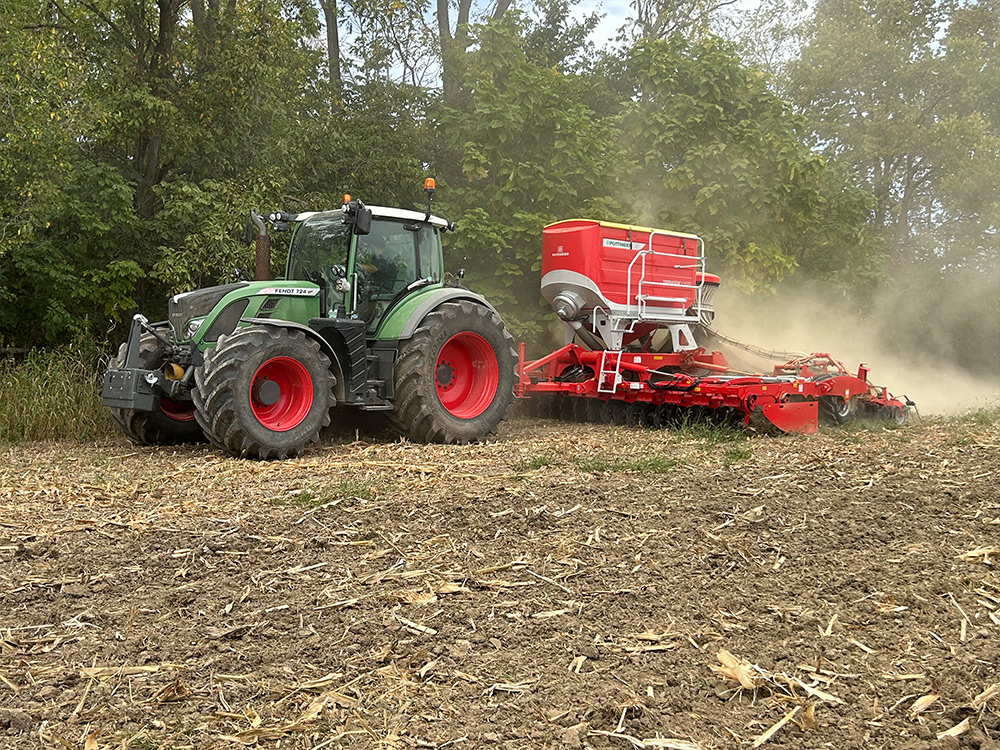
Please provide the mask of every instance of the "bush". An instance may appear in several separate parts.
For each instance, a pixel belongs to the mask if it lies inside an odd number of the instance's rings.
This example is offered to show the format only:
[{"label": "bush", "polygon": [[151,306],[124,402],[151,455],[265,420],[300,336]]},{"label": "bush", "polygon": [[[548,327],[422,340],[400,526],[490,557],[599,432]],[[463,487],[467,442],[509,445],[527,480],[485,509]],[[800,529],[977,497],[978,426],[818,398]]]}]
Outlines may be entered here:
[{"label": "bush", "polygon": [[107,437],[115,433],[114,424],[108,411],[100,403],[99,394],[101,352],[93,345],[84,344],[52,350],[33,350],[24,360],[0,359],[0,444],[47,440],[70,440],[84,442]]}]

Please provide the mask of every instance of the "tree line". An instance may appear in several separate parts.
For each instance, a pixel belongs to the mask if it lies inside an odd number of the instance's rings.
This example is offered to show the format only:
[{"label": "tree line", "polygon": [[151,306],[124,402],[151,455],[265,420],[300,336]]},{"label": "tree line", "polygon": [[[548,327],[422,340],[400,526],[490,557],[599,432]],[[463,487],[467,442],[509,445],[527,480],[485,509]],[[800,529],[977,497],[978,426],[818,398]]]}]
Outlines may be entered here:
[{"label": "tree line", "polygon": [[982,372],[999,367],[1000,77],[997,64],[997,0],[834,0],[771,0],[739,14],[729,0],[634,0],[615,38],[591,42],[599,20],[566,0],[496,1],[486,7],[464,0],[0,0],[0,310],[0,347],[37,347],[84,339],[120,340],[133,310],[162,315],[168,294],[250,275],[253,252],[237,241],[247,210],[334,208],[345,191],[372,204],[418,207],[423,176],[438,178],[438,212],[460,225],[446,247],[449,265],[499,305],[517,335],[537,338],[550,317],[539,305],[540,228],[554,220],[579,216],[673,228],[705,237],[710,267],[729,283],[762,296],[789,282],[807,281],[841,304],[873,308],[885,295],[886,340],[901,350],[948,355]]}]

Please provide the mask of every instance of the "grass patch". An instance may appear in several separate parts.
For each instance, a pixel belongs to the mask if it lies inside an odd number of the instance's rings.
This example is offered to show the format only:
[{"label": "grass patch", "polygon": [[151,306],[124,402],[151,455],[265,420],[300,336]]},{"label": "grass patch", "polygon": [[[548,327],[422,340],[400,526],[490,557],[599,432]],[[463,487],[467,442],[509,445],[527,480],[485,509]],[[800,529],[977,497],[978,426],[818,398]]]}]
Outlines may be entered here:
[{"label": "grass patch", "polygon": [[684,414],[677,426],[670,428],[680,440],[701,440],[709,446],[714,446],[748,439],[747,431],[739,424],[735,425],[715,422],[695,415]]},{"label": "grass patch", "polygon": [[685,415],[679,425],[672,429],[678,440],[685,441],[698,441],[703,443],[705,450],[709,452],[721,445],[748,441],[750,437],[745,428],[740,424],[735,425],[715,423],[705,419],[699,419]]},{"label": "grass patch", "polygon": [[0,443],[19,443],[27,441],[64,440],[87,442],[116,434],[116,428],[108,410],[101,405],[99,397],[100,378],[99,369],[100,353],[96,347],[85,345],[52,350],[34,350],[24,360],[0,359]]},{"label": "grass patch", "polygon": [[741,461],[751,458],[753,454],[752,449],[746,445],[739,445],[726,447],[723,455],[723,464],[724,468],[728,468]]},{"label": "grass patch", "polygon": [[980,427],[987,427],[1000,426],[1000,404],[997,404],[973,410],[951,418],[949,421]]},{"label": "grass patch", "polygon": [[351,505],[359,501],[373,501],[377,499],[378,495],[373,486],[367,483],[355,480],[344,480],[334,487],[312,488],[305,489],[284,496],[272,498],[271,503],[278,506],[287,506],[305,508],[314,508],[333,503],[344,505]]},{"label": "grass patch", "polygon": [[561,462],[549,455],[540,455],[527,459],[520,459],[515,462],[513,467],[516,473],[525,473],[543,468],[553,467],[561,465]]}]

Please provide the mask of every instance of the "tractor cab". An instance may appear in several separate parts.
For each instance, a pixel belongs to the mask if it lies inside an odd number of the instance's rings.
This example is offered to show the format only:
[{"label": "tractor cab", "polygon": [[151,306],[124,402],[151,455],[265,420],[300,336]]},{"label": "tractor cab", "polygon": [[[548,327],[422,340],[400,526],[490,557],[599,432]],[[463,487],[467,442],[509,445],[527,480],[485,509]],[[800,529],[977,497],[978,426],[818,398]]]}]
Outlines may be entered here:
[{"label": "tractor cab", "polygon": [[448,224],[441,218],[401,209],[372,206],[361,208],[372,213],[370,220],[361,224],[351,221],[348,211],[330,211],[297,215],[298,224],[291,242],[286,273],[287,280],[306,280],[321,286],[321,313],[327,318],[356,318],[366,321],[368,332],[374,332],[389,310],[412,291],[442,281],[442,257],[440,233]]}]

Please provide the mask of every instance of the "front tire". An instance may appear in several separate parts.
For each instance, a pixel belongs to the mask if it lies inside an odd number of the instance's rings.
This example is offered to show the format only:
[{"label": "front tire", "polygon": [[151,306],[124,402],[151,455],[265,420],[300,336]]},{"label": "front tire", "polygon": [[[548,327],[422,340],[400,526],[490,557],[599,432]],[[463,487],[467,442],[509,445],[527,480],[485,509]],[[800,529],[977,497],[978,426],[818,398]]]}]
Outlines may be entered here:
[{"label": "front tire", "polygon": [[[138,444],[149,445],[172,445],[204,442],[205,436],[195,417],[195,410],[192,401],[170,399],[162,397],[153,411],[139,411],[131,409],[110,408],[110,413],[125,435]],[[140,339],[139,366],[146,370],[159,370],[164,364],[163,344],[150,333],[143,333]],[[117,355],[109,362],[109,369],[119,369],[125,367],[128,342],[121,345]]]},{"label": "front tire", "polygon": [[330,408],[336,403],[333,391],[335,383],[330,361],[317,342],[300,331],[268,326],[251,326],[228,336],[221,336],[215,349],[206,353],[204,366],[196,372],[195,406],[197,418],[211,442],[234,456],[261,459],[297,457],[308,444],[317,440],[321,429],[330,424]]},{"label": "front tire", "polygon": [[512,339],[498,315],[484,306],[465,300],[444,304],[427,315],[411,337],[401,344],[394,374],[395,394],[392,421],[403,435],[416,441],[455,444],[477,442],[494,433],[512,401],[516,358]]}]

